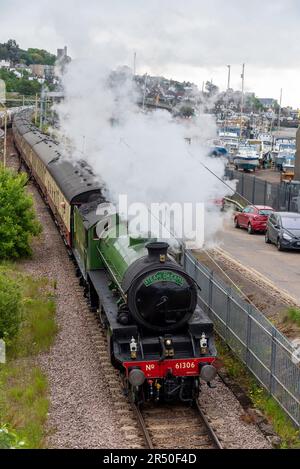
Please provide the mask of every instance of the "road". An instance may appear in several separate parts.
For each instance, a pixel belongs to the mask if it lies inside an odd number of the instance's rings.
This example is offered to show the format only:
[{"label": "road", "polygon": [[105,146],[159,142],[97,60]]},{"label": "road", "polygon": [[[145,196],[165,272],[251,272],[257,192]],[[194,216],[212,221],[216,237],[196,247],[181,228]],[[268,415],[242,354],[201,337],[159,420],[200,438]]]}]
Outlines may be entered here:
[{"label": "road", "polygon": [[218,238],[222,243],[221,247],[225,251],[232,257],[243,265],[254,269],[263,275],[279,288],[284,290],[296,299],[300,304],[300,252],[279,252],[274,245],[267,245],[264,240],[264,236],[259,234],[249,235],[246,230],[234,228],[233,224],[226,221],[224,225],[224,231],[219,233]]}]

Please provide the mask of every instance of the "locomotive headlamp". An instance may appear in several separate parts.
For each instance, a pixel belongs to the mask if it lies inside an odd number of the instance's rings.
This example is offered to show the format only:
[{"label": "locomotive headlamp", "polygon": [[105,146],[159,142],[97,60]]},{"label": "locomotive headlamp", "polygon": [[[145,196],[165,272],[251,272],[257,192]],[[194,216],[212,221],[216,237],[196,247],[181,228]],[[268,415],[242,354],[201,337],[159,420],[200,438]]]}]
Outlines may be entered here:
[{"label": "locomotive headlamp", "polygon": [[175,352],[174,351],[174,347],[172,338],[165,338],[164,342],[165,348],[165,353],[166,357],[174,357]]},{"label": "locomotive headlamp", "polygon": [[136,341],[133,336],[130,343],[131,360],[132,359],[136,360],[135,359],[137,358],[137,354],[138,346]]},{"label": "locomotive headlamp", "polygon": [[217,374],[217,371],[215,367],[211,365],[205,365],[201,368],[200,377],[200,378],[208,383],[209,383],[214,380]]},{"label": "locomotive headlamp", "polygon": [[200,351],[201,355],[207,355],[208,353],[208,340],[205,334],[206,333],[203,333],[200,340]]}]

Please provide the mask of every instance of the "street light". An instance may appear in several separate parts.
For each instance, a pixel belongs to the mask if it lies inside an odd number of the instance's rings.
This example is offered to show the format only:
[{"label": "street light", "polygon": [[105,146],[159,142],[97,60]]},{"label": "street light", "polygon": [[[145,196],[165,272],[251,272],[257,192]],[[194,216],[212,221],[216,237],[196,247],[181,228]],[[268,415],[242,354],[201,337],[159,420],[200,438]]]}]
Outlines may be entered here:
[{"label": "street light", "polygon": [[227,88],[227,92],[230,88],[231,82],[231,65],[227,65],[228,69],[228,77]]}]

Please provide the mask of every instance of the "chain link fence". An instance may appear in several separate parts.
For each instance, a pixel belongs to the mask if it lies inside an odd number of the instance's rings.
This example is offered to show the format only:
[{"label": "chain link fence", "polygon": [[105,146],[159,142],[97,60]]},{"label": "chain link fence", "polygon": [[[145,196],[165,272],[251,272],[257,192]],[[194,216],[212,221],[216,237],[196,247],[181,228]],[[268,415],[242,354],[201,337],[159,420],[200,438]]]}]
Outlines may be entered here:
[{"label": "chain link fence", "polygon": [[289,183],[285,182],[279,183],[271,183],[251,175],[233,170],[227,169],[226,172],[226,176],[231,180],[238,180],[236,191],[238,193],[247,199],[252,204],[272,206],[277,211],[286,211],[300,213],[300,183],[295,182]]},{"label": "chain link fence", "polygon": [[300,357],[294,346],[265,317],[261,312],[241,298],[235,290],[230,288],[197,260],[190,252],[185,252],[184,265],[186,271],[196,282],[201,290],[199,294],[199,304],[209,315],[213,321],[218,334],[247,367],[268,392],[272,395],[295,424],[300,428]]}]

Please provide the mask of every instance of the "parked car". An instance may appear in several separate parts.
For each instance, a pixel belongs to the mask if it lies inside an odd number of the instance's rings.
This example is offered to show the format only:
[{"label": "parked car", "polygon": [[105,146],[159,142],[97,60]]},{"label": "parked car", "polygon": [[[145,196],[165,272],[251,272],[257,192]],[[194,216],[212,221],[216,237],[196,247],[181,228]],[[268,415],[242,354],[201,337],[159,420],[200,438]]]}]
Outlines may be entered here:
[{"label": "parked car", "polygon": [[249,234],[252,234],[256,232],[265,232],[267,227],[268,217],[274,212],[273,208],[266,206],[256,205],[246,206],[242,212],[236,213],[234,219],[234,223],[236,228],[246,228]]},{"label": "parked car", "polygon": [[274,212],[269,218],[267,225],[267,228],[265,236],[265,240],[268,244],[272,243],[276,245],[279,251],[286,249],[296,250],[300,250],[300,213],[284,212]]}]

